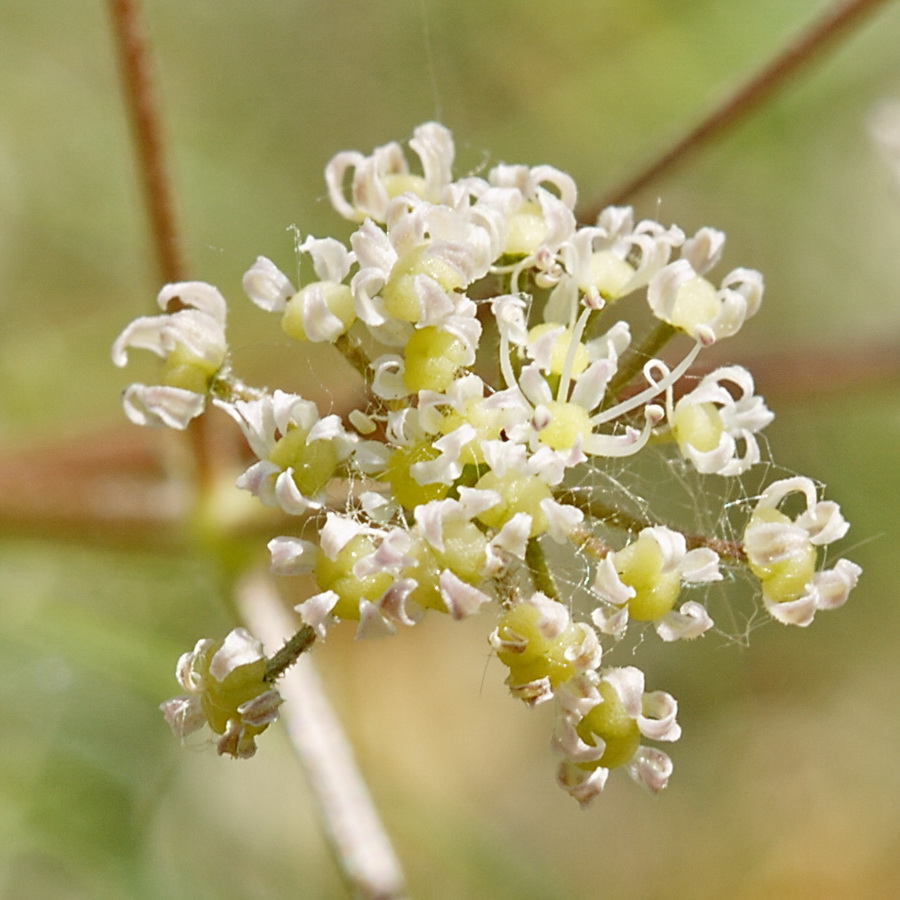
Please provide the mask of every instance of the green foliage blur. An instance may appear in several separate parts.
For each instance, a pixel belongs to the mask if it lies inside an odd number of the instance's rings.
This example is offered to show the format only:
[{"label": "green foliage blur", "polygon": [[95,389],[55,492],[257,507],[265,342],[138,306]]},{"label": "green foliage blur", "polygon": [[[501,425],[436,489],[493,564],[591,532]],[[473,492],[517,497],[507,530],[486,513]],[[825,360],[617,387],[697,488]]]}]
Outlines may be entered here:
[{"label": "green foliage blur", "polygon": [[[778,418],[767,434],[780,465],[824,481],[853,525],[847,554],[866,570],[848,605],[801,631],[770,624],[754,631],[746,649],[716,636],[645,657],[649,686],[677,696],[685,737],[671,749],[676,771],[665,794],[652,800],[622,776],[587,813],[554,786],[548,710],[529,711],[507,698],[500,665],[489,657],[485,616],[458,625],[437,617],[384,643],[356,644],[338,631],[316,656],[406,866],[414,898],[616,899],[886,898],[900,882],[900,807],[896,563],[900,402],[896,384],[829,391],[826,377],[815,397],[767,396]],[[242,297],[239,277],[259,253],[295,272],[292,226],[319,236],[349,232],[327,203],[321,171],[332,154],[407,138],[418,123],[437,117],[456,133],[459,173],[502,161],[552,164],[574,175],[586,203],[602,196],[680,134],[826,6],[810,0],[560,0],[556,2],[424,0],[148,0],[145,4],[192,278],[215,282],[230,301],[236,366],[250,382],[292,387],[327,402],[339,393],[313,355],[298,355],[273,322]],[[3,520],[0,551],[0,897],[52,899],[342,898],[302,775],[279,727],[270,728],[251,762],[218,759],[210,748],[180,748],[156,707],[176,692],[174,661],[201,636],[220,636],[231,626],[215,572],[205,559],[136,542],[127,550]],[[42,503],[65,494],[66,467],[51,460],[57,448],[99,449],[128,426],[117,400],[125,384],[153,367],[114,370],[108,346],[130,318],[151,312],[158,288],[105,3],[0,0],[0,458],[48,459]],[[710,224],[728,232],[725,265],[759,268],[768,286],[762,312],[725,349],[731,363],[769,352],[900,339],[900,197],[866,133],[872,105],[900,93],[900,8],[891,4],[758,114],[634,200],[639,213],[691,230]]]}]

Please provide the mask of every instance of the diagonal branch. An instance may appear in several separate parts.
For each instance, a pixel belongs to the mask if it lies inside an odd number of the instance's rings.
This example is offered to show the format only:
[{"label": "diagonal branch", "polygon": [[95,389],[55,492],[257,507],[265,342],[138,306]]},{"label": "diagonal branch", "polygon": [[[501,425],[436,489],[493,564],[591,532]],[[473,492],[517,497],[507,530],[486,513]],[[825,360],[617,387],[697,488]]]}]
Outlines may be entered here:
[{"label": "diagonal branch", "polygon": [[848,34],[887,0],[842,0],[791,42],[762,69],[710,113],[695,127],[625,184],[618,187],[605,198],[582,212],[579,220],[592,223],[606,206],[621,204],[663,175],[668,173],[684,162],[701,147],[715,140],[785,87],[807,66],[817,59],[834,43]]}]

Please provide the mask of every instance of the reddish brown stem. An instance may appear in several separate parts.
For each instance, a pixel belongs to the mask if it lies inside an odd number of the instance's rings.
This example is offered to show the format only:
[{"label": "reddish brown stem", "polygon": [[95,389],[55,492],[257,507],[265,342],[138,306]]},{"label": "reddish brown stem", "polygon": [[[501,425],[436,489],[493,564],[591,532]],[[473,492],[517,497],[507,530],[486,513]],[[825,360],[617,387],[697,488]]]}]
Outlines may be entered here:
[{"label": "reddish brown stem", "polygon": [[[167,167],[162,122],[153,88],[151,57],[142,20],[139,0],[109,0],[109,9],[120,60],[127,112],[130,118],[138,161],[138,168],[151,227],[152,241],[161,280],[170,283],[185,280],[185,266],[181,242],[176,225],[175,206]],[[212,477],[215,449],[211,444],[208,428],[202,419],[190,424],[188,432],[196,464],[196,473],[199,481],[208,482]]]},{"label": "reddish brown stem", "polygon": [[159,273],[165,283],[183,280],[185,268],[174,215],[174,205],[167,172],[161,121],[153,88],[150,59],[139,4],[136,0],[108,0],[118,50],[127,110],[130,119],[138,157],[139,171],[148,212]]},{"label": "reddish brown stem", "polygon": [[668,174],[700,148],[720,136],[784,87],[806,66],[810,64],[853,27],[857,27],[886,0],[844,0],[833,7],[789,44],[763,68],[709,114],[694,128],[629,181],[612,191],[605,199],[582,212],[580,217],[583,222],[593,222],[605,206],[623,203],[664,174]]}]

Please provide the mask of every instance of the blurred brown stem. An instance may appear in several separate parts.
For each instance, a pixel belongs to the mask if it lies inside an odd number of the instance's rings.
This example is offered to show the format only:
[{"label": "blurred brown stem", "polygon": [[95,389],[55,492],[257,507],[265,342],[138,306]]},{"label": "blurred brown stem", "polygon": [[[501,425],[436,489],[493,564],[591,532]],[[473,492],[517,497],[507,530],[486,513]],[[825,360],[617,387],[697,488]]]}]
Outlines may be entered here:
[{"label": "blurred brown stem", "polygon": [[787,85],[808,65],[818,58],[833,44],[863,22],[865,18],[889,0],[845,0],[836,4],[819,19],[792,41],[765,66],[705,117],[701,122],[629,180],[612,191],[606,198],[583,211],[579,216],[582,222],[593,222],[605,206],[623,203],[663,175],[668,174],[701,148],[719,137]]},{"label": "blurred brown stem", "polygon": [[[109,0],[109,9],[118,51],[127,111],[131,124],[138,161],[138,169],[151,228],[152,241],[160,277],[165,284],[185,280],[185,266],[181,241],[176,223],[174,198],[166,160],[164,130],[152,78],[152,60],[141,15],[140,0]],[[217,460],[208,427],[203,418],[191,422],[187,432],[193,453],[195,479],[202,488],[211,485]]]},{"label": "blurred brown stem", "polygon": [[150,58],[138,0],[109,0],[109,7],[119,59],[125,97],[138,159],[138,172],[141,181],[152,233],[152,240],[160,276],[165,283],[183,280],[185,268],[181,245],[176,226],[173,197],[168,176],[160,114],[153,88]]}]

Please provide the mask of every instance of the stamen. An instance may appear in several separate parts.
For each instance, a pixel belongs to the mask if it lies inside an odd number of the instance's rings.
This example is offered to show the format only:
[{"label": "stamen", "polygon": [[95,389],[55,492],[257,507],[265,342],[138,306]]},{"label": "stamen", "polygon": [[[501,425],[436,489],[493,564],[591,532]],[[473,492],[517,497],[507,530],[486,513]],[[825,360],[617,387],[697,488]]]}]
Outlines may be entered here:
[{"label": "stamen", "polygon": [[617,418],[647,402],[677,382],[680,378],[691,366],[702,348],[702,344],[698,341],[682,361],[667,377],[625,401],[598,414],[591,419],[591,425],[595,427]]},{"label": "stamen", "polygon": [[560,403],[566,401],[571,380],[572,369],[577,351],[589,317],[592,310],[586,307],[579,317],[573,329],[558,387],[557,399]]}]

